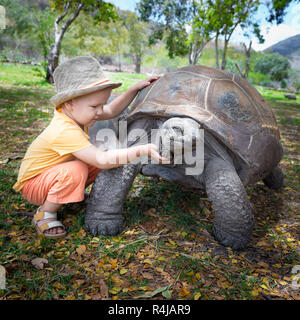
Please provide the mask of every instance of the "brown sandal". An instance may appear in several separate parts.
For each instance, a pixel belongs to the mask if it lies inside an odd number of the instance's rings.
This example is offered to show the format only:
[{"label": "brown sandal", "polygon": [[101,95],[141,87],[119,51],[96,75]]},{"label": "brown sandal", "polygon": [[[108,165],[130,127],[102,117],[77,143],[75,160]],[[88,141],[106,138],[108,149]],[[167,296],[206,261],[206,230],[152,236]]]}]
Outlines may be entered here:
[{"label": "brown sandal", "polygon": [[[36,228],[37,231],[39,235],[49,238],[59,238],[65,236],[66,234],[65,228],[63,224],[59,221],[54,221],[42,224],[39,227],[38,223],[39,221],[51,218],[57,219],[57,213],[54,213],[39,211],[39,207],[36,213],[33,218],[32,223]],[[44,232],[48,230],[53,228],[56,227],[61,227],[65,230],[64,231],[63,233],[52,234],[48,234]]]}]

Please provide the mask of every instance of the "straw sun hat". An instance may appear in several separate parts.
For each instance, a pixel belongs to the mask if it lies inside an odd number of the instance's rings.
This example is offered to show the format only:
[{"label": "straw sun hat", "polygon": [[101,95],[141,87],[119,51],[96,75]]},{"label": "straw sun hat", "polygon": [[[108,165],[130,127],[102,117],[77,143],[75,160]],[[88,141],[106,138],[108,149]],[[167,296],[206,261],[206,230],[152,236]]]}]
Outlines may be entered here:
[{"label": "straw sun hat", "polygon": [[57,107],[59,106],[64,102],[74,98],[107,88],[107,87],[116,88],[122,85],[122,83],[113,82],[107,78],[104,74],[100,64],[96,59],[90,56],[79,56],[81,57],[72,58],[61,64],[56,68],[53,74],[54,82],[56,88],[57,94],[49,100]]}]

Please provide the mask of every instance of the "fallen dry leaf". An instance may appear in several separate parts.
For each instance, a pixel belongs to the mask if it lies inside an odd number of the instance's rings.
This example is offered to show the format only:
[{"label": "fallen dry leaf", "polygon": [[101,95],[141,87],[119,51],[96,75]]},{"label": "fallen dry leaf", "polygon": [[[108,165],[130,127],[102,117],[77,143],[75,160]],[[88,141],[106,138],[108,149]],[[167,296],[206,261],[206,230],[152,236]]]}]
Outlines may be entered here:
[{"label": "fallen dry leaf", "polygon": [[76,251],[78,255],[82,255],[86,250],[86,246],[84,245],[80,245],[77,249],[76,247]]},{"label": "fallen dry leaf", "polygon": [[122,275],[128,272],[128,270],[124,268],[123,267],[120,271],[120,275]]},{"label": "fallen dry leaf", "polygon": [[153,279],[153,275],[151,273],[147,273],[146,272],[142,273],[143,278],[148,279]]},{"label": "fallen dry leaf", "polygon": [[183,297],[186,296],[190,295],[190,291],[184,288],[182,288],[182,289],[179,293],[179,295]]},{"label": "fallen dry leaf", "polygon": [[257,241],[256,246],[261,247],[269,247],[272,245],[264,240],[262,240],[258,242]]},{"label": "fallen dry leaf", "polygon": [[48,260],[43,258],[36,258],[31,261],[31,262],[33,265],[34,266],[37,268],[42,270],[44,268],[44,264],[48,264]]},{"label": "fallen dry leaf", "polygon": [[99,282],[100,294],[102,299],[104,300],[109,299],[109,290],[106,284],[103,279],[100,279]]},{"label": "fallen dry leaf", "polygon": [[19,256],[19,260],[21,260],[25,262],[31,261],[30,260],[30,259],[27,255],[23,254]]}]

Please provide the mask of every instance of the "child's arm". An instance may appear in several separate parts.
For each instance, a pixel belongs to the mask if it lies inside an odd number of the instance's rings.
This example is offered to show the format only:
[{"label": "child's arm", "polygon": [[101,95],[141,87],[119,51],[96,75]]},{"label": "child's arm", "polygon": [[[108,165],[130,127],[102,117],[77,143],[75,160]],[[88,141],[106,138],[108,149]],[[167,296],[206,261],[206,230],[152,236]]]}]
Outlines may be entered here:
[{"label": "child's arm", "polygon": [[157,148],[154,144],[147,144],[143,145],[139,145],[124,149],[118,149],[105,151],[101,151],[93,145],[84,149],[72,153],[75,157],[84,162],[94,166],[101,169],[109,169],[121,166],[130,162],[141,156],[147,155],[161,163],[161,162],[166,161],[168,162],[169,160],[159,155]]},{"label": "child's arm", "polygon": [[137,94],[139,90],[143,89],[143,88],[148,86],[153,82],[160,78],[158,77],[160,76],[152,76],[145,80],[140,81],[126,91],[111,102],[103,107],[103,119],[106,119],[105,120],[114,118],[120,114],[121,114],[124,109],[128,107],[129,103],[130,104]]}]

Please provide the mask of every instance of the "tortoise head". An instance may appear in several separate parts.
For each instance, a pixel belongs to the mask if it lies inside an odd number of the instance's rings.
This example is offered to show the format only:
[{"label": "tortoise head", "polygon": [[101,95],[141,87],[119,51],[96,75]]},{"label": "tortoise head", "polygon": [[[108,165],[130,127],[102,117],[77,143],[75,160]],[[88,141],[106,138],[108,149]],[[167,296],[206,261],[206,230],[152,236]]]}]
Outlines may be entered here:
[{"label": "tortoise head", "polygon": [[190,118],[173,117],[169,119],[164,122],[159,130],[158,135],[158,140],[159,150],[162,155],[172,160],[176,163],[176,160],[182,159],[182,154],[188,152],[192,152],[201,138],[200,131],[201,127],[198,122]]}]

